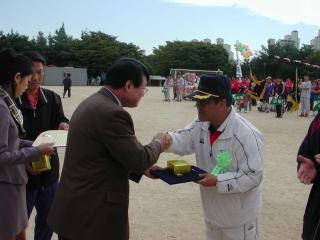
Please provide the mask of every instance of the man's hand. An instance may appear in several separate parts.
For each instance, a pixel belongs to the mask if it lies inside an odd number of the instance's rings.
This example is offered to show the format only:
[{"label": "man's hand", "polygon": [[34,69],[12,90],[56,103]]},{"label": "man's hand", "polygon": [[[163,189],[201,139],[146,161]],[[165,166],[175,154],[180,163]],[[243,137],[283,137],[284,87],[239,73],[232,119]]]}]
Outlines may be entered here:
[{"label": "man's hand", "polygon": [[61,122],[59,125],[58,130],[69,130],[69,124],[64,122]]},{"label": "man's hand", "polygon": [[41,153],[41,155],[50,155],[54,153],[54,146],[53,148],[54,143],[42,143],[44,144],[40,144],[38,147],[38,148]]},{"label": "man's hand", "polygon": [[153,179],[157,179],[157,177],[151,174],[150,171],[163,170],[165,170],[165,168],[163,168],[157,165],[154,165],[152,166],[144,172],[144,175],[148,177],[149,178]]},{"label": "man's hand", "polygon": [[39,175],[41,173],[38,171],[33,169],[32,166],[31,166],[28,164],[25,165],[27,171],[30,175],[35,176]]},{"label": "man's hand", "polygon": [[169,148],[172,142],[172,139],[170,135],[166,133],[157,133],[153,139],[154,141],[158,141],[160,143],[161,147],[161,152],[163,152]]},{"label": "man's hand", "polygon": [[297,176],[301,183],[307,184],[309,185],[315,178],[317,174],[314,164],[311,160],[301,155],[298,155],[298,160],[301,164],[297,174]]},{"label": "man's hand", "polygon": [[217,177],[212,175],[208,173],[204,173],[206,174],[202,174],[198,175],[201,177],[205,177],[204,178],[196,182],[197,183],[205,187],[212,187],[216,186],[217,181]]}]

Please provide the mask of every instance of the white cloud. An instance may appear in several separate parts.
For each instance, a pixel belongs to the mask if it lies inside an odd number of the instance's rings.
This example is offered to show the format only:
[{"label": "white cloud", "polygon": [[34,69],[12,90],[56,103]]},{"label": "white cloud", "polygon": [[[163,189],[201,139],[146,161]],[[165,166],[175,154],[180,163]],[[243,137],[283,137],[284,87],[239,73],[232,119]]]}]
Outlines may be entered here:
[{"label": "white cloud", "polygon": [[310,25],[316,25],[320,26],[320,15],[319,17],[320,1],[318,0],[163,0],[169,2],[173,2],[183,4],[187,4],[199,6],[220,6],[229,7],[233,6],[247,9],[251,12],[255,14],[267,17],[271,19],[276,20],[288,24],[295,24],[301,22]]}]

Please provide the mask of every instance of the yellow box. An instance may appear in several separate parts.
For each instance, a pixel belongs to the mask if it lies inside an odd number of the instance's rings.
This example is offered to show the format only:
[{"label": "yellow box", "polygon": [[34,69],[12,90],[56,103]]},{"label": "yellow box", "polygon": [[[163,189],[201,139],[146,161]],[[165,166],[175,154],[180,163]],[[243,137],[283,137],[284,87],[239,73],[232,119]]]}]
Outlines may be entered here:
[{"label": "yellow box", "polygon": [[177,176],[181,176],[190,172],[191,166],[189,163],[183,160],[168,160],[167,163],[167,167],[173,174]]},{"label": "yellow box", "polygon": [[37,171],[39,172],[43,172],[46,171],[51,170],[51,168],[50,159],[48,155],[44,155],[39,161],[33,162],[32,163],[32,168]]}]

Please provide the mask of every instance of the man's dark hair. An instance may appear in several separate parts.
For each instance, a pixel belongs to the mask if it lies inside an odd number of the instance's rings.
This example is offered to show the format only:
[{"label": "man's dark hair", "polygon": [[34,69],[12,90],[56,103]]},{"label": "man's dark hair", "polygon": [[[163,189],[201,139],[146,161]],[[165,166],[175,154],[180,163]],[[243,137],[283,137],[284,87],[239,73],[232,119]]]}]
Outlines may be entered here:
[{"label": "man's dark hair", "polygon": [[107,73],[107,75],[106,84],[110,86],[115,89],[118,89],[124,86],[127,80],[131,80],[133,83],[135,88],[139,87],[142,83],[142,78],[143,74],[146,78],[148,82],[149,78],[149,73],[147,69],[144,64],[143,65],[140,61],[130,58],[121,58],[115,62],[109,69]]},{"label": "man's dark hair", "polygon": [[29,75],[32,74],[32,64],[31,60],[27,57],[21,54],[17,54],[13,49],[6,49],[0,52],[0,85],[13,85],[14,81],[14,77],[18,71],[21,75],[21,77],[24,77]]},{"label": "man's dark hair", "polygon": [[24,54],[24,55],[28,57],[34,62],[41,62],[44,66],[46,65],[46,61],[45,59],[39,52],[35,51],[27,51],[22,53]]}]

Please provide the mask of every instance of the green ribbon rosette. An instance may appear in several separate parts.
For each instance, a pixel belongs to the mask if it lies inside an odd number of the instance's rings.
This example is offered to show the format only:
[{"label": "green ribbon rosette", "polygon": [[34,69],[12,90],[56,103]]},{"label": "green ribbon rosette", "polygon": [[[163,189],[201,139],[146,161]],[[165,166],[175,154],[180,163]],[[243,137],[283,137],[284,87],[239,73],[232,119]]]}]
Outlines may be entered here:
[{"label": "green ribbon rosette", "polygon": [[163,93],[167,93],[168,92],[168,88],[164,87],[161,91]]},{"label": "green ribbon rosette", "polygon": [[234,100],[237,101],[242,101],[244,98],[244,94],[234,94]]},{"label": "green ribbon rosette", "polygon": [[218,153],[216,158],[217,162],[217,165],[212,169],[211,174],[212,175],[217,176],[218,174],[222,174],[229,171],[230,166],[232,161],[231,153],[230,152],[226,150],[223,150]]},{"label": "green ribbon rosette", "polygon": [[281,105],[282,104],[282,100],[277,98],[273,98],[270,103],[272,105]]}]

